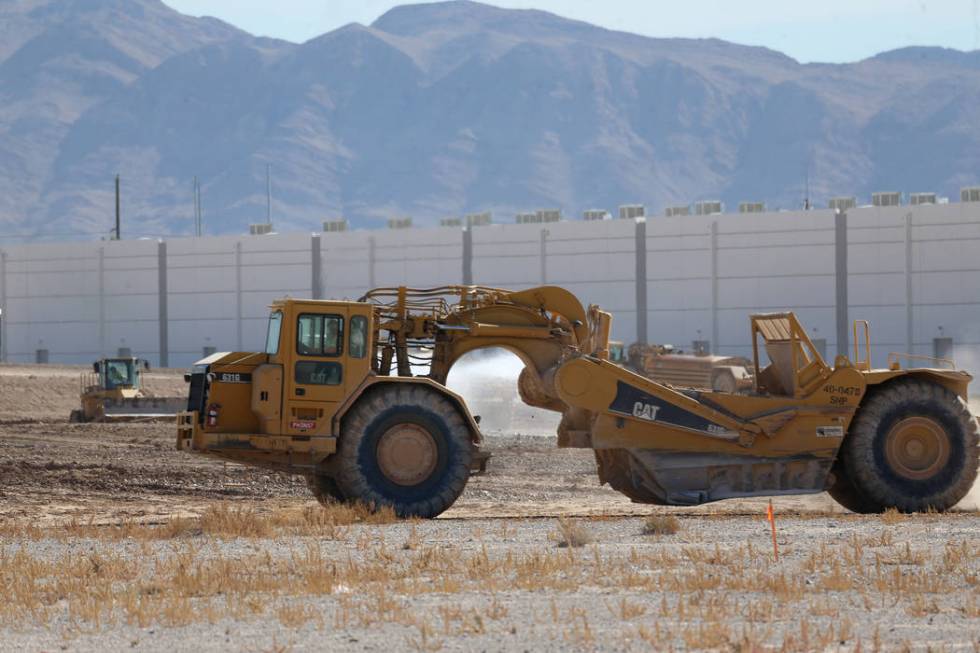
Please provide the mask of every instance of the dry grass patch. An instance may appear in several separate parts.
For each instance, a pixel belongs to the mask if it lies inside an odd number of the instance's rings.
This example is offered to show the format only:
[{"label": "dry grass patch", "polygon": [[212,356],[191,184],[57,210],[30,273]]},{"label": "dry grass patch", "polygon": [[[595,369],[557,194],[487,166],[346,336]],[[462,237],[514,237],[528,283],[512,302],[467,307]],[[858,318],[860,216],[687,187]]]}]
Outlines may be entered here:
[{"label": "dry grass patch", "polygon": [[668,514],[664,515],[658,514],[651,514],[644,520],[643,533],[647,535],[672,535],[678,532],[680,525],[679,520],[673,515]]},{"label": "dry grass patch", "polygon": [[594,541],[594,537],[590,531],[579,522],[563,517],[559,517],[557,524],[557,529],[551,534],[550,538],[557,543],[558,546],[564,548],[579,548]]}]

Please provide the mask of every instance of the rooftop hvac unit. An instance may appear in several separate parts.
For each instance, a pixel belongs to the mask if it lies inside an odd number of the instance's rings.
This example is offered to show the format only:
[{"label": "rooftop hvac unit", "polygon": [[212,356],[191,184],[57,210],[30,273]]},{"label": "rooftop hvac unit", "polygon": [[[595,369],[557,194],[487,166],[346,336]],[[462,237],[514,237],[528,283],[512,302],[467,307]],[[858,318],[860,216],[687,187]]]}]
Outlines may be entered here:
[{"label": "rooftop hvac unit", "polygon": [[739,204],[739,213],[765,213],[766,207],[764,202],[743,202]]},{"label": "rooftop hvac unit", "polygon": [[880,207],[899,206],[901,205],[901,192],[878,192],[872,194],[872,206]]},{"label": "rooftop hvac unit", "polygon": [[462,226],[462,219],[457,217],[452,217],[448,218],[440,219],[440,227],[455,227],[457,228]]},{"label": "rooftop hvac unit", "polygon": [[263,223],[259,224],[249,224],[249,231],[250,235],[264,235],[272,233],[273,229],[273,225],[270,223]]},{"label": "rooftop hvac unit", "polygon": [[830,199],[828,203],[828,208],[835,210],[845,211],[856,207],[856,198],[852,196],[848,197],[845,197],[835,197]]},{"label": "rooftop hvac unit", "polygon": [[482,212],[480,213],[469,214],[465,216],[465,222],[468,227],[485,226],[492,224],[492,216],[491,212]]},{"label": "rooftop hvac unit", "polygon": [[980,186],[974,186],[972,187],[965,187],[961,189],[961,202],[980,202]]},{"label": "rooftop hvac unit", "polygon": [[550,209],[546,210],[539,210],[533,213],[520,213],[516,215],[515,220],[516,224],[534,224],[556,222],[561,221],[561,211],[557,209]]},{"label": "rooftop hvac unit", "polygon": [[683,216],[687,216],[691,214],[690,206],[674,206],[672,207],[667,207],[665,210],[665,217]]},{"label": "rooftop hvac unit", "polygon": [[611,217],[608,211],[599,209],[591,209],[583,212],[583,220],[588,221],[601,221],[610,219]]},{"label": "rooftop hvac unit", "polygon": [[696,215],[711,215],[723,213],[724,207],[723,202],[716,200],[706,201],[696,202],[694,206]]},{"label": "rooftop hvac unit", "polygon": [[643,217],[645,217],[645,206],[640,204],[635,204],[631,205],[621,205],[619,208],[619,219],[633,219]]},{"label": "rooftop hvac unit", "polygon": [[396,218],[388,219],[387,223],[389,229],[407,229],[412,227],[412,217],[407,217],[405,218]]},{"label": "rooftop hvac unit", "polygon": [[335,220],[323,221],[322,226],[322,231],[326,233],[337,232],[346,232],[349,228],[349,222],[345,219],[339,219]]},{"label": "rooftop hvac unit", "polygon": [[919,193],[910,193],[909,200],[910,205],[914,206],[922,204],[937,204],[937,193],[932,193],[921,192]]}]

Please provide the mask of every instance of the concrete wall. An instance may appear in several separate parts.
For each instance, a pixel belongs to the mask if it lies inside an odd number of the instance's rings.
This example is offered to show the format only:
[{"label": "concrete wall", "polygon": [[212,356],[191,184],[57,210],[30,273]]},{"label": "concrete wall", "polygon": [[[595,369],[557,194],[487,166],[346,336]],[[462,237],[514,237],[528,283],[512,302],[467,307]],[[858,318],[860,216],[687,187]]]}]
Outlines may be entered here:
[{"label": "concrete wall", "polygon": [[468,232],[452,228],[175,239],[171,240],[25,245],[0,251],[0,303],[3,309],[1,350],[4,361],[31,362],[37,349],[49,349],[51,362],[85,363],[125,346],[154,362],[187,367],[205,348],[254,350],[263,346],[267,305],[276,297],[358,298],[369,287],[405,284],[420,288],[461,283],[520,288],[546,283],[566,287],[587,303],[597,303],[614,313],[613,337],[628,342],[641,338],[688,348],[693,340],[709,340],[715,352],[750,354],[748,314],[789,309],[797,311],[814,338],[826,340],[828,355],[847,348],[850,319],[865,318],[872,322],[875,364],[883,364],[890,350],[931,355],[934,337],[953,337],[957,361],[971,369],[980,364],[980,204],[851,209],[845,217],[822,211],[682,217],[477,227]]}]

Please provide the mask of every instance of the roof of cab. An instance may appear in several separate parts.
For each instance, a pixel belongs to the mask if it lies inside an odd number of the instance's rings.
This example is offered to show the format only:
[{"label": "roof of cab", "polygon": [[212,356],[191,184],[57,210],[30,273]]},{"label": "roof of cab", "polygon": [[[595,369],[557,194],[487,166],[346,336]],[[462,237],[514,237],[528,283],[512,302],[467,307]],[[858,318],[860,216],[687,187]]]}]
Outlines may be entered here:
[{"label": "roof of cab", "polygon": [[319,300],[307,299],[285,298],[281,298],[273,301],[271,308],[280,307],[288,305],[315,306],[322,307],[335,307],[342,306],[346,307],[355,306],[370,306],[369,304],[352,300]]}]

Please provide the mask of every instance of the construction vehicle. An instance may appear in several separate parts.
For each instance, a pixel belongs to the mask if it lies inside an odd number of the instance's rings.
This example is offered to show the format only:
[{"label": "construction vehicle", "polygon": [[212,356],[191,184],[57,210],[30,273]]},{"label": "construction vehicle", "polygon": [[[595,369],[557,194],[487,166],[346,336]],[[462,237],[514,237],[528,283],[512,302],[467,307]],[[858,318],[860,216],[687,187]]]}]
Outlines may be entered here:
[{"label": "construction vehicle", "polygon": [[[375,289],[356,302],[283,299],[272,304],[265,352],[219,353],[197,362],[190,375],[188,410],[178,415],[177,449],[307,476],[315,497],[322,502],[351,501],[392,508],[400,516],[434,517],[450,507],[464,489],[482,440],[478,425],[461,398],[443,385],[453,364],[468,352],[487,347],[507,348],[525,363],[517,387],[525,404],[562,413],[557,435],[557,446],[594,449],[600,481],[642,504],[693,505],[736,497],[817,493],[826,490],[842,505],[857,512],[946,510],[963,498],[977,476],[978,428],[966,405],[969,374],[952,368],[902,369],[898,355],[890,357],[887,369],[872,369],[868,324],[863,349],[827,365],[792,312],[751,316],[755,386],[750,394],[677,389],[656,382],[608,361],[611,316],[594,305],[586,310],[575,296],[560,287],[544,286],[516,292],[476,286],[451,286],[429,290]],[[425,376],[414,376],[411,352],[430,351]]]},{"label": "construction vehicle", "polygon": [[69,422],[122,421],[141,419],[171,418],[186,406],[186,400],[182,398],[165,398],[155,397],[142,388],[142,373],[150,368],[148,361],[132,357],[122,358],[104,358],[93,363],[93,371],[82,374],[80,378],[80,392],[81,408],[70,411]]},{"label": "construction vehicle", "polygon": [[624,366],[655,381],[673,386],[704,389],[732,393],[749,391],[753,388],[752,362],[742,357],[714,355],[707,352],[687,354],[668,344],[653,344],[633,343],[627,349],[621,341],[609,341],[610,361]]}]

